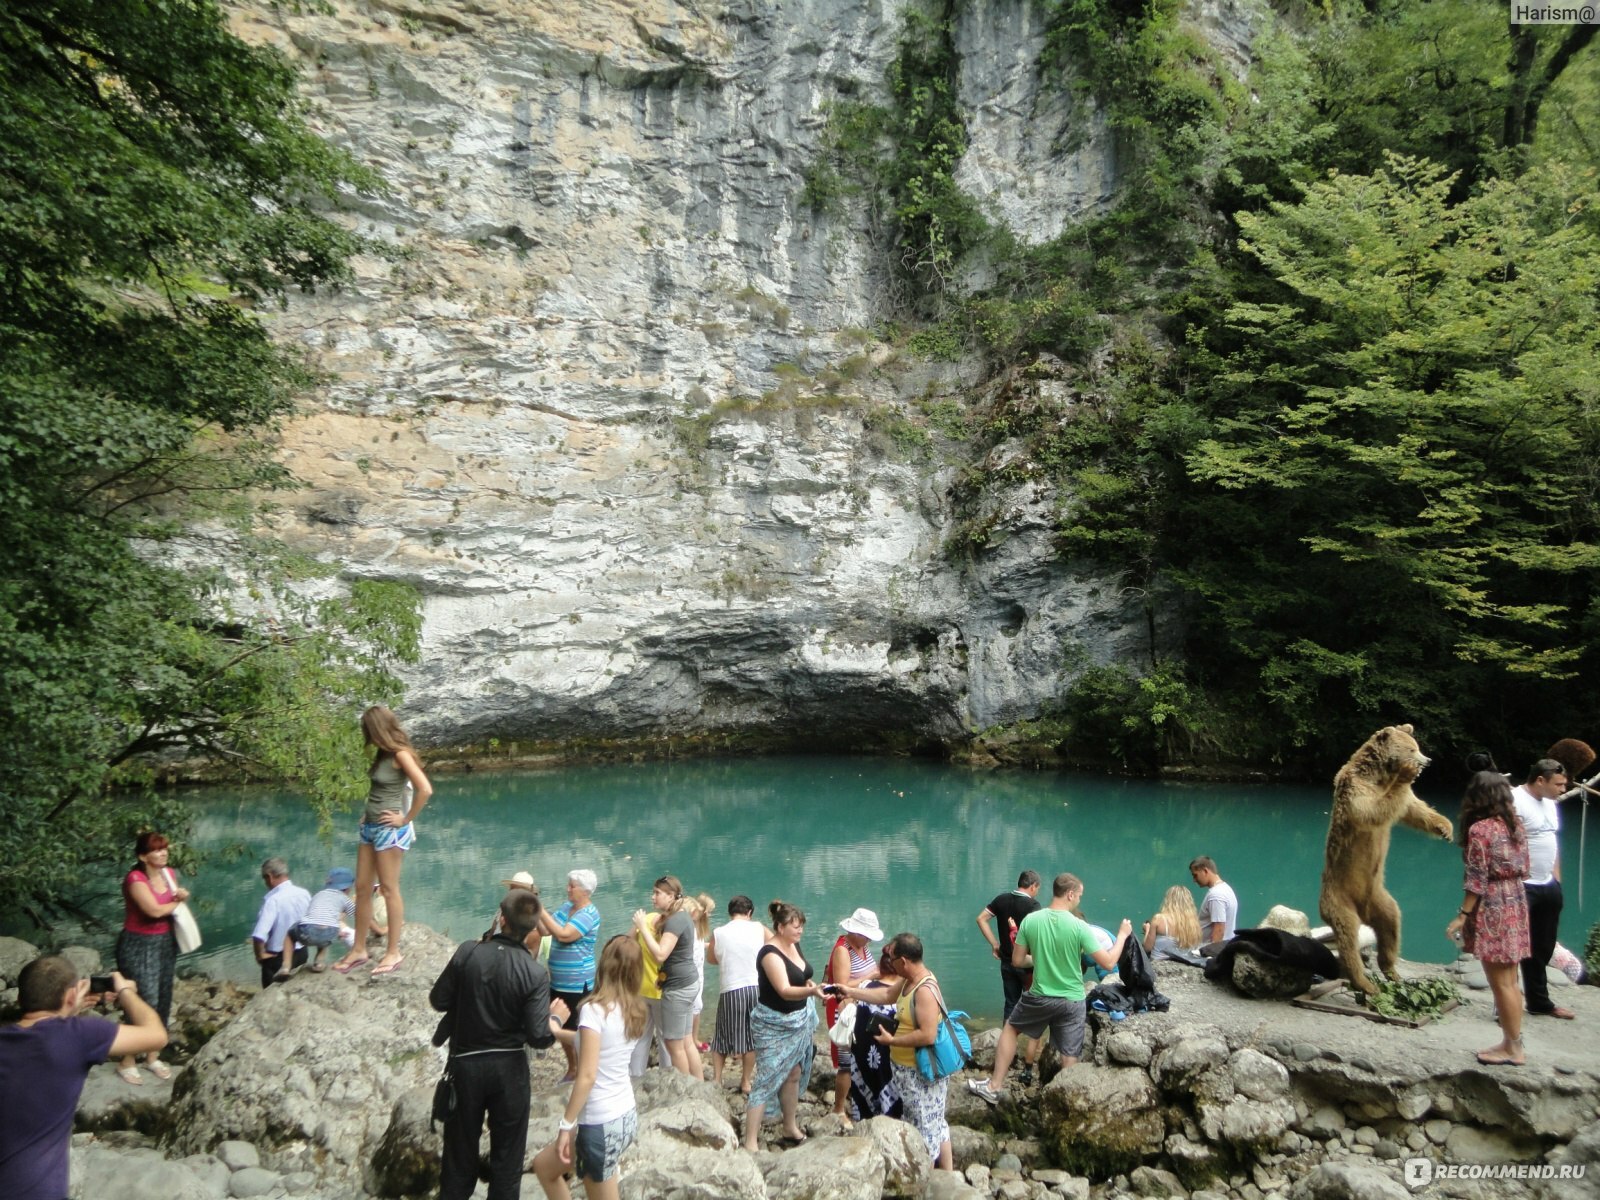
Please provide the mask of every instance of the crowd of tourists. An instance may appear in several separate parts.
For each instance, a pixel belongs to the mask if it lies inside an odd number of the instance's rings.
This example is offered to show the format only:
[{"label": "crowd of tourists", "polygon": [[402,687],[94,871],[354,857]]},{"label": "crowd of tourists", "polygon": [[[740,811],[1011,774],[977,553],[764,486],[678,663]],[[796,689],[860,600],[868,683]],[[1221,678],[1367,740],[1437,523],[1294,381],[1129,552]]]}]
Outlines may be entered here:
[{"label": "crowd of tourists", "polygon": [[[801,947],[808,917],[796,904],[773,899],[762,923],[749,896],[735,895],[714,929],[714,900],[663,874],[624,931],[603,940],[593,869],[569,870],[562,904],[547,908],[530,873],[516,872],[483,937],[460,946],[431,989],[430,1002],[443,1015],[434,1041],[450,1048],[438,1115],[444,1120],[441,1198],[467,1200],[478,1178],[479,1137],[488,1120],[490,1200],[518,1197],[531,1096],[525,1049],[560,1045],[571,1089],[556,1139],[535,1156],[533,1169],[549,1197],[565,1198],[574,1172],[592,1200],[618,1197],[617,1167],[637,1125],[632,1083],[655,1062],[695,1078],[722,1084],[733,1065],[744,1100],[743,1145],[758,1150],[764,1121],[777,1118],[781,1145],[803,1142],[797,1107],[813,1072],[820,999],[830,1034],[834,1113],[846,1124],[884,1114],[914,1126],[936,1168],[952,1168],[946,1108],[948,1073],[929,1069],[927,1058],[949,1011],[916,933],[884,934],[872,909],[858,908],[840,922],[820,978]],[[27,1200],[65,1195],[66,1139],[85,1074],[109,1054],[130,1086],[143,1083],[139,1064],[162,1080],[179,930],[189,893],[170,866],[167,838],[146,831],[123,882],[125,918],[112,975],[85,981],[62,957],[41,957],[22,972],[19,994],[24,1018],[0,1031],[0,1101],[29,1097],[26,1114],[0,1137],[0,1194]],[[1552,960],[1561,905],[1557,803],[1570,796],[1568,766],[1542,758],[1515,789],[1484,754],[1464,796],[1459,829],[1466,864],[1462,905],[1446,931],[1483,962],[1503,1040],[1476,1057],[1486,1065],[1523,1063],[1522,1012],[1573,1018],[1551,1000],[1543,968]],[[390,710],[375,706],[361,720],[373,756],[354,869],[334,868],[316,895],[294,883],[280,857],[261,864],[265,895],[251,938],[265,988],[304,968],[320,973],[335,940],[352,947],[333,971],[390,974],[403,965],[401,867],[432,789],[406,733]],[[999,965],[1004,1021],[991,1073],[967,1086],[987,1103],[998,1103],[1020,1049],[1019,1081],[1029,1084],[1046,1033],[1065,1066],[1084,1053],[1087,972],[1115,971],[1133,933],[1128,919],[1113,933],[1081,918],[1082,880],[1058,873],[1041,905],[1042,878],[1030,868],[979,912],[975,920]],[[1235,937],[1239,901],[1211,858],[1201,855],[1188,868],[1204,894],[1197,907],[1187,887],[1170,886],[1138,938],[1148,956],[1198,963]],[[719,970],[719,992],[710,1042],[699,1041],[708,963]],[[97,1001],[123,1010],[121,1025],[79,1015]],[[366,951],[369,936],[385,940],[377,962]]]}]

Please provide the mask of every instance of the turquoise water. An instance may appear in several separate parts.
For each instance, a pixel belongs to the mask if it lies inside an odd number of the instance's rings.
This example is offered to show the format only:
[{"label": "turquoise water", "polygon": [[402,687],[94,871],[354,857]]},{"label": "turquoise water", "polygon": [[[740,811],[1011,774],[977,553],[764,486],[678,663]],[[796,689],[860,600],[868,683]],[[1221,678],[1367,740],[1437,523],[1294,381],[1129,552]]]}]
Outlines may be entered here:
[{"label": "turquoise water", "polygon": [[[723,904],[736,891],[750,895],[760,912],[774,896],[802,905],[811,920],[803,948],[820,972],[840,920],[859,905],[875,909],[886,932],[918,932],[953,1007],[997,1018],[1001,996],[994,963],[973,922],[979,910],[1028,866],[1046,878],[1069,869],[1085,880],[1084,913],[1111,929],[1125,915],[1137,925],[1158,906],[1166,886],[1190,883],[1186,865],[1195,854],[1210,853],[1240,897],[1242,926],[1256,923],[1275,902],[1315,915],[1329,800],[1328,787],[1183,784],[1052,773],[989,773],[901,759],[798,757],[638,764],[537,772],[440,776],[403,871],[408,916],[464,940],[483,931],[513,871],[530,870],[548,897],[560,900],[566,871],[580,865],[596,870],[604,935],[624,929],[633,910],[647,905],[652,880],[669,872]],[[354,815],[326,842],[303,799],[254,789],[199,793],[195,848],[208,853],[193,886],[207,945],[182,962],[246,982],[257,976],[246,942],[262,892],[257,866],[270,853],[287,857],[297,881],[315,890],[331,865],[354,865]],[[1407,829],[1395,830],[1388,880],[1405,913],[1404,955],[1422,961],[1447,961],[1454,951],[1441,932],[1460,901],[1460,850]],[[1589,850],[1587,913],[1577,911],[1579,809],[1563,809],[1568,897],[1561,940],[1578,949],[1600,903],[1600,858]],[[1454,819],[1457,797],[1421,788],[1423,795]]]}]

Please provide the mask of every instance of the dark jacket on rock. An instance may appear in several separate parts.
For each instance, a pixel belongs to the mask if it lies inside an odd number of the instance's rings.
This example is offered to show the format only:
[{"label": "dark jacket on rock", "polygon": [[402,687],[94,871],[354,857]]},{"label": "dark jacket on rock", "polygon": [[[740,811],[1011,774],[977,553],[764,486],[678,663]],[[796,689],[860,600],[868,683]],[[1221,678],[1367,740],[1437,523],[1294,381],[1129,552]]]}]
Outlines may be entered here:
[{"label": "dark jacket on rock", "polygon": [[462,943],[429,992],[429,1002],[434,1009],[447,1014],[434,1038],[436,1045],[449,1038],[452,1056],[483,1050],[515,1050],[527,1045],[537,1048],[549,1047],[555,1039],[549,1025],[549,972],[522,944],[501,933],[486,941]]}]

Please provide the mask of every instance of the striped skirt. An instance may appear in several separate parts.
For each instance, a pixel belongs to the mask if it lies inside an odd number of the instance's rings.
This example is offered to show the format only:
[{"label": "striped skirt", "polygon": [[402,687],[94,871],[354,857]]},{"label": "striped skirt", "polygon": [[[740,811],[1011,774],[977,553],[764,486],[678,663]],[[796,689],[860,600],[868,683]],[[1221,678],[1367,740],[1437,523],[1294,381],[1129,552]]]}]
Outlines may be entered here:
[{"label": "striped skirt", "polygon": [[753,985],[722,992],[719,997],[711,1052],[724,1055],[742,1055],[754,1051],[750,1031],[750,1016],[758,1000],[759,986]]}]

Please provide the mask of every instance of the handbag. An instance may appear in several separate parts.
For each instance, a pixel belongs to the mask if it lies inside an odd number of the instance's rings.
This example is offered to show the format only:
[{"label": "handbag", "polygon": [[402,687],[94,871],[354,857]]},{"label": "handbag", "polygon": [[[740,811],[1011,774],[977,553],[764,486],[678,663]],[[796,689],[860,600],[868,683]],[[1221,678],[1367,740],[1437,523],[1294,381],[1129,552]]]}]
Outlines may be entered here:
[{"label": "handbag", "polygon": [[935,996],[941,1015],[934,1043],[930,1046],[917,1047],[915,1055],[919,1073],[930,1082],[940,1080],[970,1066],[972,1061],[970,1038],[962,1023],[969,1015],[963,1011],[951,1012],[945,1008],[940,994],[936,989]]},{"label": "handbag", "polygon": [[853,1045],[857,1011],[857,1001],[847,1000],[838,1007],[835,1018],[828,1031],[828,1038],[832,1044],[841,1048],[848,1049]]},{"label": "handbag", "polygon": [[[169,915],[177,947],[179,953],[188,953],[201,948],[202,939],[198,924],[186,902],[181,900]],[[170,869],[164,869],[170,887],[176,889],[176,881]]]},{"label": "handbag", "polygon": [[457,1095],[451,1069],[447,1063],[444,1073],[436,1085],[431,1108],[431,1122],[445,1123],[455,1110],[457,1103]]}]

